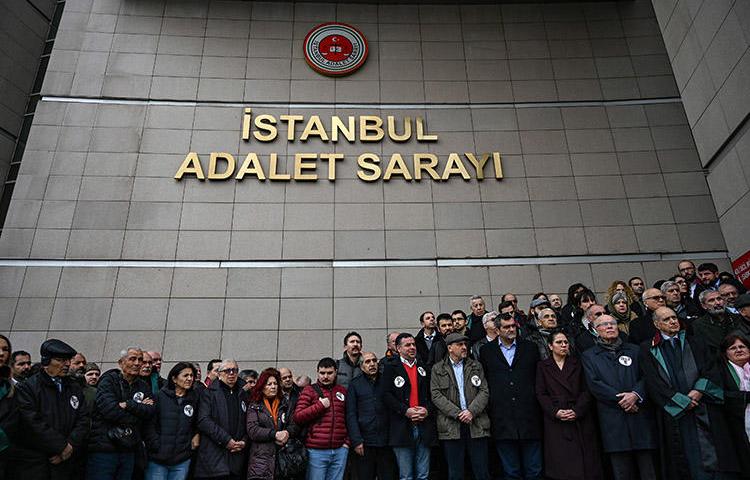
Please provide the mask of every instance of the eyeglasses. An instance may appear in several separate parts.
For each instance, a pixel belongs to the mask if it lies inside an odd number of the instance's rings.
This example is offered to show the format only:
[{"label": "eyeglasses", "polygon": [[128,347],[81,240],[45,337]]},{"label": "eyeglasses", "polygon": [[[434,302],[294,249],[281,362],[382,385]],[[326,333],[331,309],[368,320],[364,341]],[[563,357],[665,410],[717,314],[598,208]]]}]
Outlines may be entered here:
[{"label": "eyeglasses", "polygon": [[605,314],[605,311],[598,311],[593,314],[594,318],[597,318]]},{"label": "eyeglasses", "polygon": [[688,283],[684,280],[675,280],[675,283],[680,284],[685,284]]},{"label": "eyeglasses", "polygon": [[499,316],[501,319],[506,320],[513,318],[513,313],[501,313]]},{"label": "eyeglasses", "polygon": [[228,374],[236,374],[240,371],[239,370],[238,368],[227,368],[219,371]]},{"label": "eyeglasses", "polygon": [[606,322],[602,322],[596,325],[595,328],[606,327],[611,327],[609,326],[615,327],[617,326],[617,322],[615,321],[604,321]]},{"label": "eyeglasses", "polygon": [[653,300],[662,301],[666,300],[666,297],[662,295],[656,295],[658,296],[647,297],[646,300]]}]

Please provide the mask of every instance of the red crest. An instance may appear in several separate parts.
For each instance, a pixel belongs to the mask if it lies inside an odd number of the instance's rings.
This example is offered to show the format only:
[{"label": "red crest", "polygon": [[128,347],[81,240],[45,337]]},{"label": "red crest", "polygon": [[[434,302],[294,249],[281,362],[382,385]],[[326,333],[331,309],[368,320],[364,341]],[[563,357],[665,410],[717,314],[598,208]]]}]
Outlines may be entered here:
[{"label": "red crest", "polygon": [[319,73],[330,76],[344,76],[352,73],[361,67],[367,59],[368,53],[368,44],[363,34],[355,28],[347,24],[330,22],[318,25],[307,34],[304,41],[304,52],[305,58],[310,67]]}]

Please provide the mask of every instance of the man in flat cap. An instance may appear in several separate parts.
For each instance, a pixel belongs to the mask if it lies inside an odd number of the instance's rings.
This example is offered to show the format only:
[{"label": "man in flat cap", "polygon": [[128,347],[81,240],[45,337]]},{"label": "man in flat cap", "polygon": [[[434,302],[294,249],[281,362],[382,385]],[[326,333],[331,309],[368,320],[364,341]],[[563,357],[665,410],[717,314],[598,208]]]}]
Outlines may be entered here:
[{"label": "man in flat cap", "polygon": [[75,460],[86,442],[89,428],[89,417],[80,384],[68,376],[71,359],[77,351],[61,340],[51,339],[43,343],[40,350],[42,370],[17,386],[16,401],[20,417],[19,434],[12,440],[9,454],[10,478],[30,480],[76,479]]},{"label": "man in flat cap", "polygon": [[474,478],[478,480],[488,480],[488,442],[490,421],[486,410],[489,400],[489,389],[480,363],[468,357],[468,349],[469,337],[456,333],[451,333],[445,339],[449,355],[433,366],[431,378],[431,398],[438,414],[438,436],[442,443],[448,467],[448,479],[463,479],[465,454],[468,452]]}]

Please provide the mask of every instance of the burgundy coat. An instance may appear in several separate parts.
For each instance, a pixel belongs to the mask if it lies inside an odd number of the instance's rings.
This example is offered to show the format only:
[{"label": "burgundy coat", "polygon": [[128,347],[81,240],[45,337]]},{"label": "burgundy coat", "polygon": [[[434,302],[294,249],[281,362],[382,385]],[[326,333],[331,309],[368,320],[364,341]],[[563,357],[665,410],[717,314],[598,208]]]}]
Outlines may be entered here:
[{"label": "burgundy coat", "polygon": [[[561,371],[552,357],[538,362],[536,378],[536,394],[543,412],[544,424],[544,457],[545,473],[548,478],[571,480],[597,480],[602,478],[598,435],[593,400],[587,388],[580,360],[568,356]],[[556,412],[561,409],[573,409],[578,419],[571,422],[565,422],[556,418]]]},{"label": "burgundy coat", "polygon": [[323,393],[330,401],[330,407],[326,409],[320,401],[317,393],[311,384],[306,386],[301,393],[293,417],[294,423],[308,427],[307,437],[304,441],[306,447],[314,449],[335,449],[349,444],[346,423],[346,389],[339,385],[327,387],[317,383]]}]

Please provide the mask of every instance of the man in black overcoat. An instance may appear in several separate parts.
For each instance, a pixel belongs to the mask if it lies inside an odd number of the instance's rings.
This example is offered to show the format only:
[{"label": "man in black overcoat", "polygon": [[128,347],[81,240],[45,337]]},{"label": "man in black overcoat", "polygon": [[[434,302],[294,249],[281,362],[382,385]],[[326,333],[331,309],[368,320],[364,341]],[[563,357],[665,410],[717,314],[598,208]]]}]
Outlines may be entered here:
[{"label": "man in black overcoat", "polygon": [[72,480],[77,478],[76,463],[71,457],[80,455],[88,437],[90,420],[80,384],[68,374],[71,359],[77,351],[61,340],[51,339],[43,343],[40,350],[42,370],[16,386],[16,405],[20,418],[18,434],[11,439],[10,458],[10,478],[33,480]]},{"label": "man in black overcoat", "polygon": [[497,340],[487,344],[480,349],[480,359],[487,379],[490,392],[489,412],[491,424],[492,435],[507,478],[539,479],[542,471],[542,453],[541,449],[542,427],[542,414],[535,395],[536,370],[539,357],[537,345],[517,338],[517,325],[513,318],[506,319],[498,317],[499,336]]},{"label": "man in black overcoat", "polygon": [[399,354],[399,359],[387,362],[382,375],[381,386],[382,400],[388,410],[389,424],[389,445],[393,448],[398,466],[400,478],[409,478],[424,480],[428,478],[430,467],[430,447],[436,444],[437,437],[436,428],[436,414],[431,399],[429,372],[417,357],[417,350],[414,337],[407,333],[401,333],[395,341]]}]

